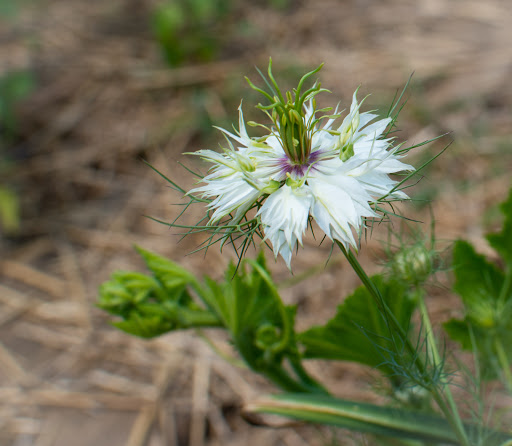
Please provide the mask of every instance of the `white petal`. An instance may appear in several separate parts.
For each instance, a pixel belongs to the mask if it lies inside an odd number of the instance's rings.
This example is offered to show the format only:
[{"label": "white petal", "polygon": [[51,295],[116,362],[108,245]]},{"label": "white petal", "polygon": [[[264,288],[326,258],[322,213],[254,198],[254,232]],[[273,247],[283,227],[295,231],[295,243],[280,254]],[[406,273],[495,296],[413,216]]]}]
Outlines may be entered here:
[{"label": "white petal", "polygon": [[[370,140],[375,140],[380,137],[391,121],[391,118],[386,118],[369,125],[359,132],[365,135],[365,139]],[[359,128],[362,128],[361,123]]]},{"label": "white petal", "polygon": [[313,199],[310,191],[308,187],[304,185],[296,188],[293,188],[285,184],[280,189],[269,196],[258,213],[261,217],[265,233],[265,237],[271,241],[275,256],[281,253],[288,266],[291,259],[291,253],[297,242],[302,245],[302,237],[307,227],[309,213]]},{"label": "white petal", "polygon": [[211,198],[216,197],[209,205],[210,208],[215,210],[210,220],[210,224],[214,223],[218,221],[236,210],[236,214],[233,220],[239,221],[259,196],[260,192],[246,182],[243,175],[239,171],[220,179],[208,180],[206,177],[204,180],[207,184],[191,190],[189,193],[201,193],[203,197]]},{"label": "white petal", "polygon": [[362,217],[375,217],[375,213],[367,203],[373,199],[356,179],[344,175],[340,169],[334,175],[324,175],[320,174],[307,180],[315,199],[312,210],[312,215],[320,227],[331,240],[338,240],[343,243],[357,247],[352,231],[352,227],[357,233],[360,229]]}]

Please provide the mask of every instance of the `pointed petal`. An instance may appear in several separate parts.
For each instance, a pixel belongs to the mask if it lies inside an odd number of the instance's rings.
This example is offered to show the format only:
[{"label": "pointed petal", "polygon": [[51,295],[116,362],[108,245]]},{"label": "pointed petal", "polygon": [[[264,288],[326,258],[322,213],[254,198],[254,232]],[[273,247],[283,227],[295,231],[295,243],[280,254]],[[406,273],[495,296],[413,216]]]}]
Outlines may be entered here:
[{"label": "pointed petal", "polygon": [[372,198],[358,181],[345,175],[340,169],[335,175],[320,175],[307,180],[315,199],[312,210],[312,215],[320,227],[331,240],[338,240],[343,243],[347,243],[355,247],[357,244],[353,235],[352,229],[359,233],[362,217],[372,217],[377,216],[368,203]]},{"label": "pointed petal", "polygon": [[[265,237],[271,241],[275,255],[281,253],[283,258],[288,257],[288,251],[291,253],[297,242],[302,245],[302,237],[307,227],[309,213],[313,199],[310,191],[308,187],[304,185],[296,188],[293,188],[285,184],[280,189],[269,196],[258,213],[261,217],[262,223],[265,229]],[[285,244],[288,249],[283,249]]]}]

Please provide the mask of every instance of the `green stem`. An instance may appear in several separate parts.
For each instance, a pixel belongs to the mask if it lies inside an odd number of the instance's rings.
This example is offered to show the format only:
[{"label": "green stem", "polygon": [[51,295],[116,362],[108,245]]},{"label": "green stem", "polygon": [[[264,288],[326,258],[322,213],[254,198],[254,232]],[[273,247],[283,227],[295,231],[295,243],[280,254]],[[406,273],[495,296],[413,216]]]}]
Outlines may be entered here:
[{"label": "green stem", "polygon": [[297,356],[297,358],[288,358],[289,362],[295,373],[304,385],[311,389],[310,392],[320,394],[329,395],[329,393],[320,383],[310,376],[308,372],[304,368],[300,360]]},{"label": "green stem", "polygon": [[337,243],[339,247],[362,282],[374,299],[379,309],[387,320],[399,334],[401,340],[405,343],[405,347],[411,355],[419,371],[423,374],[426,368],[416,353],[415,347],[412,344],[408,338],[407,334],[385,302],[380,292],[370,278],[366,273],[353,253],[349,249],[348,252],[340,242]]},{"label": "green stem", "polygon": [[504,306],[507,300],[512,292],[512,267],[508,266],[507,266],[506,270],[505,279],[500,291],[499,297],[498,298],[498,302],[502,305]]},{"label": "green stem", "polygon": [[196,329],[196,333],[212,350],[215,353],[221,358],[230,364],[236,367],[244,369],[248,368],[245,362],[226,353],[221,350],[200,328]]},{"label": "green stem", "polygon": [[501,340],[497,336],[494,339],[494,347],[495,347],[499,362],[508,391],[512,393],[512,374],[509,361]]},{"label": "green stem", "polygon": [[[341,243],[337,241],[338,246],[362,282],[374,299],[379,309],[393,329],[397,332],[404,344],[408,352],[413,359],[414,363],[421,375],[425,375],[426,368],[409,339],[407,334],[394,315],[384,300],[378,289],[364,270],[352,251],[346,249]],[[452,426],[462,446],[470,446],[470,444],[463,426],[456,406],[450,391],[446,385],[444,388],[448,404],[444,400],[434,386],[428,389],[443,413]],[[432,330],[429,330],[430,335]]]},{"label": "green stem", "polygon": [[288,392],[305,393],[312,393],[310,388],[301,383],[297,382],[292,378],[289,375],[281,366],[278,366],[263,370],[256,370],[257,372],[262,374],[283,390]]},{"label": "green stem", "polygon": [[[457,435],[462,444],[469,445],[469,441],[454,399],[451,391],[447,383],[441,378],[443,393],[447,402],[447,407],[441,396],[434,390],[432,393],[434,398],[447,417],[454,428]],[[423,325],[425,326],[427,341],[427,348],[429,349],[432,356],[434,368],[441,364],[441,359],[437,348],[432,326],[426,305],[423,292],[420,291],[417,293],[418,297],[418,303]]]},{"label": "green stem", "polygon": [[192,310],[185,308],[180,308],[178,313],[180,322],[182,328],[204,327],[209,328],[214,328],[223,327],[223,324],[216,315],[209,311],[203,310]]}]

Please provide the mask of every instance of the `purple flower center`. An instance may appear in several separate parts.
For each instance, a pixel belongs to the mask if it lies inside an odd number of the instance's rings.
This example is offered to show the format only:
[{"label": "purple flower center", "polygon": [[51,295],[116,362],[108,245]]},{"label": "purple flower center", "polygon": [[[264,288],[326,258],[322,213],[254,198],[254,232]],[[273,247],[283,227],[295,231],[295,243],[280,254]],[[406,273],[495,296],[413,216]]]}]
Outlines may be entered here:
[{"label": "purple flower center", "polygon": [[[283,175],[289,174],[295,178],[300,178],[304,176],[310,168],[313,163],[318,160],[320,151],[315,151],[310,154],[307,161],[303,164],[296,164],[291,161],[288,157],[283,157],[279,159],[278,164],[280,168]],[[314,165],[311,169],[315,169]]]}]

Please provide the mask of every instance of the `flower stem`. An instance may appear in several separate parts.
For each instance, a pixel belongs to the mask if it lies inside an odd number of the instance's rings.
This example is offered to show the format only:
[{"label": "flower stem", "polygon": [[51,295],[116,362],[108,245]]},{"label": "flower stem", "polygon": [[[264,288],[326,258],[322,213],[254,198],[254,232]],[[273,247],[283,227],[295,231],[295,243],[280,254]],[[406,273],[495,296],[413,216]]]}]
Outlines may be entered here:
[{"label": "flower stem", "polygon": [[[384,300],[380,292],[370,278],[366,273],[352,251],[346,249],[340,242],[336,241],[337,244],[362,282],[374,299],[379,309],[382,313],[386,320],[398,334],[408,352],[412,357],[415,365],[420,373],[424,375],[426,371],[425,365],[417,353],[404,330]],[[470,444],[452,395],[448,387],[444,384],[443,389],[447,401],[445,402],[442,394],[432,385],[427,388],[445,416],[452,426],[460,442],[461,446],[470,446]],[[426,316],[428,333],[433,337],[430,321],[422,297],[418,300],[423,303],[423,307],[422,316]],[[435,349],[435,344],[429,340],[429,344]],[[439,361],[439,356],[436,349],[437,360],[434,361]]]},{"label": "flower stem", "polygon": [[391,324],[405,344],[405,346],[414,359],[416,367],[423,373],[425,368],[420,358],[415,353],[415,348],[408,339],[407,334],[385,302],[380,292],[370,278],[366,273],[352,251],[346,249],[341,243],[337,241],[339,247],[362,282],[374,299],[379,309],[385,317],[387,322]]},{"label": "flower stem", "polygon": [[494,345],[498,357],[498,361],[501,367],[506,386],[508,391],[512,393],[512,374],[509,361],[501,340],[497,337],[495,337],[494,341]]},{"label": "flower stem", "polygon": [[[434,388],[432,393],[434,398],[454,428],[459,439],[463,445],[469,445],[469,441],[454,399],[451,391],[447,383],[441,377],[442,389],[443,393],[439,395]],[[442,362],[437,348],[432,326],[425,302],[423,291],[417,291],[418,303],[423,325],[425,326],[427,341],[427,347],[430,351],[433,361],[433,366],[436,367]],[[447,408],[441,396],[445,397],[448,406]],[[440,406],[440,401],[442,401]]]}]

